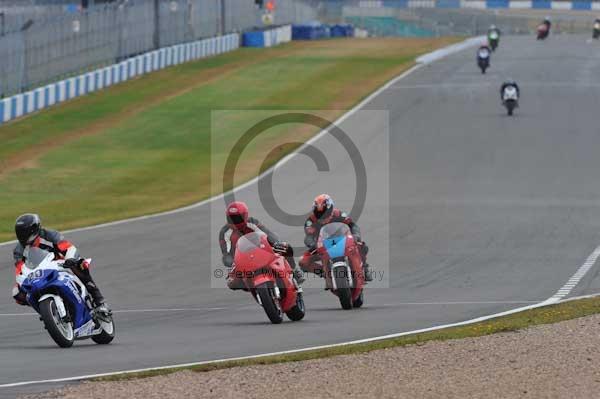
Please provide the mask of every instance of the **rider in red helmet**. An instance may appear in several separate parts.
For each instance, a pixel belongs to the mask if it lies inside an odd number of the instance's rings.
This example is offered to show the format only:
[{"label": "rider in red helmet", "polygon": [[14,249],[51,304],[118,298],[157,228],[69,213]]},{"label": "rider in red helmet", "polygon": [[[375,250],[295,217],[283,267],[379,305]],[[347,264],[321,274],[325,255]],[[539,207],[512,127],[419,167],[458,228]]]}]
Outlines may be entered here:
[{"label": "rider in red helmet", "polygon": [[[285,256],[293,271],[296,282],[300,285],[304,280],[303,273],[297,266],[294,258],[293,249],[287,242],[280,241],[278,237],[257,219],[249,216],[249,211],[247,206],[244,202],[236,201],[229,204],[226,209],[226,216],[227,222],[220,231],[219,236],[220,245],[223,257],[222,256],[223,265],[229,268],[234,267],[233,262],[235,249],[237,242],[243,235],[258,231],[265,233],[274,251]],[[229,288],[233,290],[244,289],[244,284],[240,279],[231,277],[233,274],[233,268],[229,274],[227,283]]]},{"label": "rider in red helmet", "polygon": [[316,252],[317,241],[321,227],[326,224],[337,222],[345,223],[349,226],[353,235],[359,246],[363,262],[363,269],[365,276],[365,281],[372,281],[372,276],[366,258],[368,251],[368,247],[362,239],[359,226],[355,223],[347,213],[335,208],[332,198],[327,194],[321,194],[315,198],[311,212],[304,225],[305,234],[305,238],[304,242],[308,249],[304,254],[300,262],[300,267],[305,271],[314,273],[322,276],[322,265],[315,262],[320,260],[319,256]]}]

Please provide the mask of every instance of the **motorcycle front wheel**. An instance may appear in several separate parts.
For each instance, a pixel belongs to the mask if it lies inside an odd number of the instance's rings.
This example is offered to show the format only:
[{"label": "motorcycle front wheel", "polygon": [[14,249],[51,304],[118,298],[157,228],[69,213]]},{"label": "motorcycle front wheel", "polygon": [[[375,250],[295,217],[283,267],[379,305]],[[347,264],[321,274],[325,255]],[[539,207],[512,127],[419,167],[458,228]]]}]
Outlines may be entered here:
[{"label": "motorcycle front wheel", "polygon": [[262,306],[270,321],[274,324],[279,324],[283,321],[284,315],[278,300],[275,295],[275,292],[272,283],[268,283],[259,284],[256,288],[257,295],[259,296]]},{"label": "motorcycle front wheel", "polygon": [[109,322],[105,321],[99,321],[102,328],[102,332],[100,334],[92,336],[91,339],[96,343],[101,345],[105,345],[111,343],[115,337],[115,333],[114,322],[111,316]]},{"label": "motorcycle front wheel", "polygon": [[305,315],[305,307],[302,294],[303,293],[299,292],[297,294],[296,305],[293,307],[286,313],[289,319],[293,321],[298,321],[303,319]]},{"label": "motorcycle front wheel", "polygon": [[335,279],[336,287],[336,294],[338,297],[341,307],[345,310],[349,310],[353,308],[352,293],[352,288],[347,275],[347,269],[344,267],[337,267],[332,272],[332,278]]},{"label": "motorcycle front wheel", "polygon": [[72,346],[75,340],[72,322],[68,322],[60,318],[57,306],[53,298],[48,298],[39,303],[40,314],[46,329],[51,337],[60,347],[67,348]]}]

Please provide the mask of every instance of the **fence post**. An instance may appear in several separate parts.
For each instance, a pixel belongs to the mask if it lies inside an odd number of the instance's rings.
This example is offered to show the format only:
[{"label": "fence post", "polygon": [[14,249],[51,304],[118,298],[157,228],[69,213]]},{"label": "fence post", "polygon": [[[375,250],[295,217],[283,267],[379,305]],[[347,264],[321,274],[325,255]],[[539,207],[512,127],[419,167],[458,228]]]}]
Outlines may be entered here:
[{"label": "fence post", "polygon": [[155,49],[161,48],[160,47],[160,0],[154,0],[154,25],[153,44]]},{"label": "fence post", "polygon": [[227,0],[220,0],[220,35],[224,35],[226,32],[226,6],[225,1]]},{"label": "fence post", "polygon": [[25,91],[29,85],[29,72],[28,70],[30,66],[30,62],[29,57],[30,57],[29,46],[30,44],[28,38],[28,31],[34,23],[33,19],[29,19],[22,27],[21,30],[23,38],[24,48],[24,64],[22,76],[21,89],[20,87],[21,92]]}]

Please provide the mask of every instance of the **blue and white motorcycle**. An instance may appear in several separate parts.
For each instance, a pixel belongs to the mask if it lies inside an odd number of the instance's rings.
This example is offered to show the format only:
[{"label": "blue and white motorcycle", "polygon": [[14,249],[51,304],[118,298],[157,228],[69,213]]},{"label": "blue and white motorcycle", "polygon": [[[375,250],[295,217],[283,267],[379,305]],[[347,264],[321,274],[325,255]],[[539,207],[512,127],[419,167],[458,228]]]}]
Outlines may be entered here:
[{"label": "blue and white motorcycle", "polygon": [[90,338],[98,344],[108,344],[114,339],[115,333],[114,323],[110,315],[97,315],[92,312],[92,301],[83,283],[72,273],[70,269],[64,268],[64,260],[56,259],[54,254],[41,249],[28,247],[24,254],[26,261],[21,273],[16,279],[26,293],[28,303],[39,313],[47,331],[54,341],[61,347],[71,347],[75,340]]}]

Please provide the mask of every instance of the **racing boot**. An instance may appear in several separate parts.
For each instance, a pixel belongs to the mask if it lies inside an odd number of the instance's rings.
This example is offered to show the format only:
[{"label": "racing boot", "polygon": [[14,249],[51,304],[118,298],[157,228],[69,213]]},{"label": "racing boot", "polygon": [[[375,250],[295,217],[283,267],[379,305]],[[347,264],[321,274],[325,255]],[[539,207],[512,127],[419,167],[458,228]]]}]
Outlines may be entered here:
[{"label": "racing boot", "polygon": [[362,258],[363,264],[363,271],[365,279],[365,282],[369,282],[373,280],[372,273],[370,270],[369,264],[367,262],[367,255],[369,251],[369,248],[364,241],[359,242],[360,248],[360,253]]},{"label": "racing boot", "polygon": [[370,269],[369,264],[365,262],[363,262],[363,271],[365,278],[365,282],[369,282],[373,280],[372,273]]},{"label": "racing boot", "polygon": [[93,281],[90,281],[85,284],[87,289],[89,293],[92,298],[93,306],[92,313],[102,319],[109,317],[112,315],[110,308],[106,305],[105,300],[99,289]]},{"label": "racing boot", "polygon": [[304,274],[303,272],[297,265],[294,258],[291,256],[286,258],[287,259],[289,264],[292,269],[294,278],[296,281],[298,285],[300,285],[305,282]]}]

